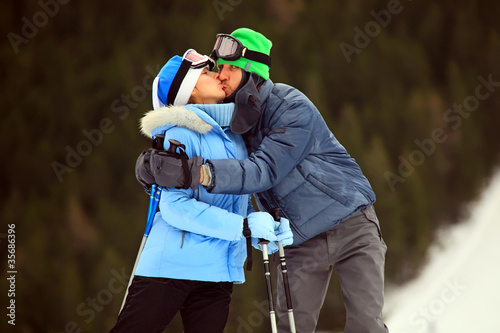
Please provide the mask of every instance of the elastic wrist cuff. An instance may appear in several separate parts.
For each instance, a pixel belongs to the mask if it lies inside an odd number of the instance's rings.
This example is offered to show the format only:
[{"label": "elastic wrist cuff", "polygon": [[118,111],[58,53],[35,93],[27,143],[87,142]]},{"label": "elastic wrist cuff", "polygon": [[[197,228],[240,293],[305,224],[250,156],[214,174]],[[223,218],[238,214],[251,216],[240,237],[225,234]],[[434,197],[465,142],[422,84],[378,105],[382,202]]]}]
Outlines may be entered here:
[{"label": "elastic wrist cuff", "polygon": [[211,183],[211,171],[209,167],[205,164],[203,164],[202,167],[203,177],[203,181],[201,184],[206,187],[207,186]]},{"label": "elastic wrist cuff", "polygon": [[213,165],[208,161],[206,161],[203,165],[204,179],[202,184],[207,190],[209,192],[214,188],[215,184],[215,174],[213,169]]}]

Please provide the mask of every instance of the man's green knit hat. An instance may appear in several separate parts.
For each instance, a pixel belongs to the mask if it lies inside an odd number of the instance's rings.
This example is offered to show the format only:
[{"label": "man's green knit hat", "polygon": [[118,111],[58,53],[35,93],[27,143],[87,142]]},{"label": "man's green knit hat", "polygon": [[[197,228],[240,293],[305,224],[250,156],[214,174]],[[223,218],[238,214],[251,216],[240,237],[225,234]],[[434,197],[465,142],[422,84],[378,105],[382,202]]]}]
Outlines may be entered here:
[{"label": "man's green knit hat", "polygon": [[[249,28],[239,28],[231,33],[231,36],[237,39],[246,47],[250,50],[260,52],[270,56],[270,50],[272,46],[272,42],[263,35]],[[225,64],[233,65],[241,68],[249,72],[256,73],[266,80],[269,79],[269,67],[268,65],[242,57],[236,60],[231,61],[220,59],[217,60],[218,65]]]}]

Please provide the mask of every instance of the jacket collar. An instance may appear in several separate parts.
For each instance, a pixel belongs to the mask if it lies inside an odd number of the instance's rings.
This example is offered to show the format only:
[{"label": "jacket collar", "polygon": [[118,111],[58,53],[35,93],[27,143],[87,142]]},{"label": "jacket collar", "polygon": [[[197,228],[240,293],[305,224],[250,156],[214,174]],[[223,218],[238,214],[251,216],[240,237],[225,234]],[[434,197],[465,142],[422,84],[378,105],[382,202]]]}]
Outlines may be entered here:
[{"label": "jacket collar", "polygon": [[183,127],[198,133],[203,134],[207,133],[214,128],[220,128],[219,124],[204,111],[206,110],[211,113],[230,112],[235,108],[232,102],[227,104],[195,105],[173,106],[166,106],[147,112],[140,121],[140,130],[142,134],[149,138],[158,133],[169,129],[175,126]]},{"label": "jacket collar", "polygon": [[259,96],[262,103],[264,105],[272,92],[272,91],[274,87],[274,83],[270,80],[272,79],[269,79],[265,81],[264,82],[260,87],[259,90]]}]

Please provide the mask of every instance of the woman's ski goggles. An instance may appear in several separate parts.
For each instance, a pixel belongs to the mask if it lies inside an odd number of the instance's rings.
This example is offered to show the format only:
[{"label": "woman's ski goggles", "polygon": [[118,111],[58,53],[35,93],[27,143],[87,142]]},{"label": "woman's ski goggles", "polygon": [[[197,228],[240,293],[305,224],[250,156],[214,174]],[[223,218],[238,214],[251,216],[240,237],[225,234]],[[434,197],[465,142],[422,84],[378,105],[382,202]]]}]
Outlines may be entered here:
[{"label": "woman's ski goggles", "polygon": [[[200,54],[193,49],[189,49],[183,54],[182,61],[176,74],[173,79],[167,94],[166,105],[182,105],[187,103],[192,92],[203,69],[206,67],[211,71],[215,65],[214,60],[206,56]],[[153,92],[153,96],[157,96],[157,90]],[[152,84],[157,87],[158,82]],[[158,101],[158,107],[162,106]]]},{"label": "woman's ski goggles", "polygon": [[214,60],[213,60],[207,56],[202,55],[193,49],[188,49],[183,56],[183,62],[186,60],[190,61],[190,66],[188,67],[196,69],[203,68],[207,66],[208,66],[210,71],[214,68],[215,64]]},{"label": "woman's ski goggles", "polygon": [[269,55],[259,52],[250,50],[244,46],[239,40],[230,35],[224,34],[219,34],[216,36],[216,40],[211,56],[214,60],[221,59],[229,61],[233,61],[237,60],[242,57],[251,60],[271,66],[271,58]]}]

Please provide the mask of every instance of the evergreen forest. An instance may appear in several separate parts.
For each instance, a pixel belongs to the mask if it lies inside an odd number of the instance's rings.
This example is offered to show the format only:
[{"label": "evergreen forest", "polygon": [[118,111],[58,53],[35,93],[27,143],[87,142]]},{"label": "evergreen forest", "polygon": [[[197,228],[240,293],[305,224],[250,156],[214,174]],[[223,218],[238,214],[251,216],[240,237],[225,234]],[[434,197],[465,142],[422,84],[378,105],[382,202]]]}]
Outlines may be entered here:
[{"label": "evergreen forest", "polygon": [[[152,144],[138,132],[141,115],[152,109],[150,84],[167,59],[192,47],[205,55],[211,52],[217,33],[229,33],[242,26],[261,32],[273,42],[271,80],[296,86],[314,102],[336,137],[359,164],[377,194],[376,208],[387,247],[386,285],[398,285],[410,280],[421,268],[438,229],[460,220],[500,163],[500,23],[500,2],[491,0],[347,0],[321,1],[289,0],[162,0],[83,1],[79,0],[9,0],[0,2],[0,99],[4,108],[0,115],[0,145],[3,157],[0,166],[0,332],[108,332],[115,322],[144,231],[149,199],[133,174],[137,156]],[[254,250],[254,269],[247,273],[247,282],[234,288],[226,332],[270,332],[264,275],[258,250]],[[334,276],[318,322],[318,330],[342,331],[345,315],[338,279]],[[182,332],[181,320],[177,316],[165,332]],[[14,300],[14,321],[8,316]]]}]

